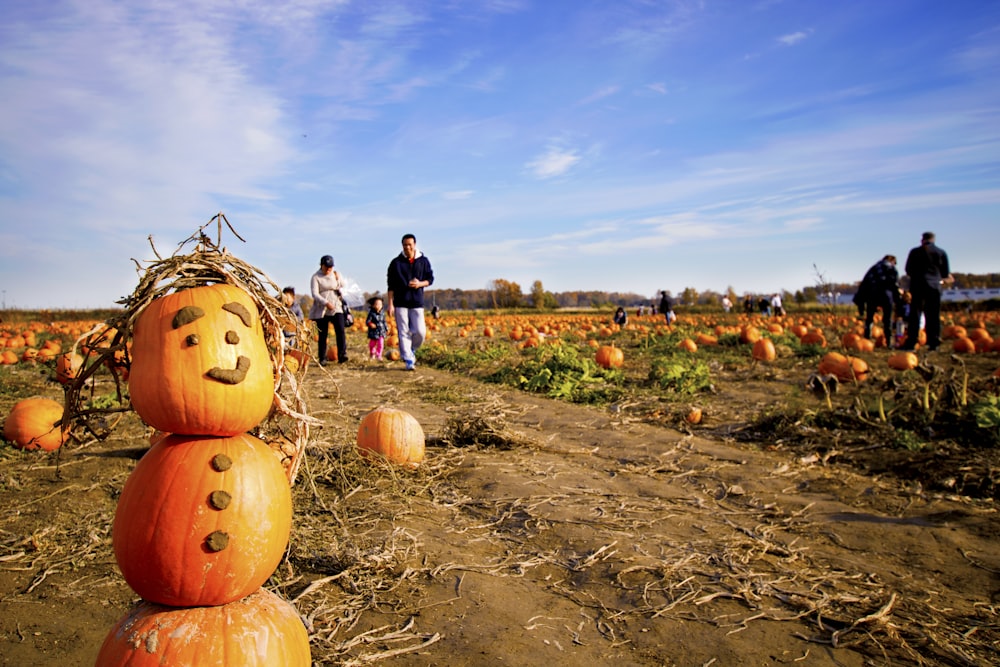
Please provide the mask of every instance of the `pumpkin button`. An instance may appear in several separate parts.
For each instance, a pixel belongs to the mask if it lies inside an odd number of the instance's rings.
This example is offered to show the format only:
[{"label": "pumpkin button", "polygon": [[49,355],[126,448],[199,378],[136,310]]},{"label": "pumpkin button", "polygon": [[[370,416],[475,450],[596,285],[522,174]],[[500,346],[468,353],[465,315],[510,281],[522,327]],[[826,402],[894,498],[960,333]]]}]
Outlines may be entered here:
[{"label": "pumpkin button", "polygon": [[229,541],[229,535],[222,531],[214,531],[208,535],[205,541],[205,545],[208,550],[212,552],[219,552],[227,548]]},{"label": "pumpkin button", "polygon": [[214,490],[209,497],[209,503],[212,508],[219,510],[223,510],[227,508],[232,501],[232,495],[223,490]]},{"label": "pumpkin button", "polygon": [[228,470],[233,466],[233,462],[231,458],[225,454],[221,453],[214,456],[211,460],[211,465],[214,470],[218,472],[222,472]]}]

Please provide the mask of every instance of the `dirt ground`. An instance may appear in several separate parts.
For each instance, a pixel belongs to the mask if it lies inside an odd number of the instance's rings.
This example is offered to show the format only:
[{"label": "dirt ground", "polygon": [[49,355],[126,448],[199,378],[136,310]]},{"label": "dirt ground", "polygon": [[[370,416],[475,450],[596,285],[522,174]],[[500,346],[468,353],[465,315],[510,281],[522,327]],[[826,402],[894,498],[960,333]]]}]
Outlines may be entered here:
[{"label": "dirt ground", "polygon": [[[739,425],[715,422],[691,429],[634,418],[625,409],[565,404],[427,368],[406,374],[399,365],[352,362],[307,375],[310,413],[324,423],[314,434],[295,489],[295,525],[287,557],[267,585],[297,606],[309,629],[315,664],[578,666],[583,665],[993,665],[1000,654],[1000,526],[994,501],[953,494],[890,475],[864,474],[828,455],[831,448],[806,453],[724,436]],[[106,441],[84,440],[52,455],[4,450],[0,464],[0,666],[92,665],[104,636],[136,599],[117,569],[111,548],[111,526],[117,494],[147,444],[145,429],[130,413]],[[377,406],[399,407],[418,417],[428,437],[428,461],[414,473],[358,462],[351,447],[360,417]],[[473,443],[459,439],[457,425],[473,423],[491,437]],[[50,383],[44,393],[60,398],[58,386]]]}]

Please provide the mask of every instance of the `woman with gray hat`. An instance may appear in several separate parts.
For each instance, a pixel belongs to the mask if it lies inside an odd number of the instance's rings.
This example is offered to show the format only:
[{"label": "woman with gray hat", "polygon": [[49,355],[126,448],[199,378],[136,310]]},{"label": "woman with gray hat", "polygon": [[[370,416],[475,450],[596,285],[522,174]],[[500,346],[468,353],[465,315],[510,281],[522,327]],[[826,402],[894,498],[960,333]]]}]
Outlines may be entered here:
[{"label": "woman with gray hat", "polygon": [[345,363],[347,359],[345,324],[341,291],[344,283],[339,273],[334,270],[334,258],[325,254],[320,261],[320,266],[311,279],[311,294],[313,301],[309,316],[317,325],[318,333],[318,363],[322,366],[326,365],[327,357],[327,344],[329,327],[332,322],[336,339],[337,353],[336,360],[340,363]]}]

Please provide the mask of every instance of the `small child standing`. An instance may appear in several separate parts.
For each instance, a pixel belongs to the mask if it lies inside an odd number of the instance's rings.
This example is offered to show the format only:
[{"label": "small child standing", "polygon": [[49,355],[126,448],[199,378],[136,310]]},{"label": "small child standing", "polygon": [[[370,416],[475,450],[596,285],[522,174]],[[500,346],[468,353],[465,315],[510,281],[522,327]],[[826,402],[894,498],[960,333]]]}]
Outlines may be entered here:
[{"label": "small child standing", "polygon": [[369,359],[383,360],[384,343],[388,330],[385,317],[383,310],[383,301],[381,297],[376,296],[369,299],[369,310],[366,319],[366,325],[369,347]]}]

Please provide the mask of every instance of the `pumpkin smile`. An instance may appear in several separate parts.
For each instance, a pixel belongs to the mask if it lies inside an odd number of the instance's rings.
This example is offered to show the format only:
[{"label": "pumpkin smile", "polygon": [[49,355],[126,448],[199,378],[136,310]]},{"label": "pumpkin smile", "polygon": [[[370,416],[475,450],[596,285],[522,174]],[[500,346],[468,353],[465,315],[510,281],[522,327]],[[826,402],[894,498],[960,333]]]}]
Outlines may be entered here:
[{"label": "pumpkin smile", "polygon": [[213,367],[205,373],[210,378],[225,384],[235,385],[241,383],[246,377],[249,371],[251,364],[250,358],[240,355],[237,360],[236,368],[232,369],[226,369],[218,367]]}]

